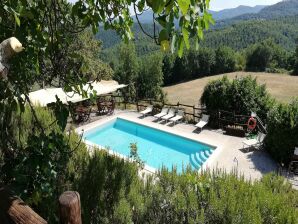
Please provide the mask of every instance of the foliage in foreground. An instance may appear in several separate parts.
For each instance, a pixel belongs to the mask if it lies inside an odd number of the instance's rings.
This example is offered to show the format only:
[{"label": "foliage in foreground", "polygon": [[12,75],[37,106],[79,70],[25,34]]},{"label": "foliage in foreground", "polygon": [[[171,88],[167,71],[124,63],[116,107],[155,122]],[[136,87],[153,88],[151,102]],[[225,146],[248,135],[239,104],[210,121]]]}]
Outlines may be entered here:
[{"label": "foliage in foreground", "polygon": [[158,174],[157,178],[147,177],[144,181],[138,178],[137,169],[135,164],[125,162],[102,151],[96,151],[91,157],[82,159],[89,162],[76,170],[82,170],[82,175],[74,181],[74,190],[80,191],[83,214],[83,223],[240,223],[283,223],[297,223],[298,214],[295,207],[298,202],[298,193],[281,177],[271,174],[264,177],[261,181],[249,182],[240,177],[220,171],[216,172],[197,173],[187,170],[180,174],[163,170]]},{"label": "foliage in foreground", "polygon": [[[14,149],[13,153],[6,155],[0,155],[0,184],[4,184],[8,186],[19,196],[24,200],[35,210],[45,218],[52,222],[56,219],[56,209],[57,199],[63,188],[66,183],[65,175],[66,169],[73,151],[78,151],[80,139],[77,135],[71,132],[67,135],[60,127],[53,111],[49,108],[35,107],[34,114],[28,105],[22,113],[19,108],[13,115],[11,119],[9,133],[11,138],[10,141],[14,143]],[[39,125],[35,123],[35,115],[40,122]],[[75,161],[80,165],[84,161]],[[44,128],[38,128],[39,126]]]}]

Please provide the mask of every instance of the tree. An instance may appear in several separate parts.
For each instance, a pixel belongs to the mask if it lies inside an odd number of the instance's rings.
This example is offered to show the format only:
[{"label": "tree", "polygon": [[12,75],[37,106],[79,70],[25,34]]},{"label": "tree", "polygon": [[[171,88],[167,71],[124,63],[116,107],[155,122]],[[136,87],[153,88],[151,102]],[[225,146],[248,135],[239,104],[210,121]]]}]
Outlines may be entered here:
[{"label": "tree", "polygon": [[271,47],[265,42],[262,42],[255,45],[248,49],[246,57],[246,70],[251,71],[265,71],[265,70],[269,65],[271,61],[273,56],[273,52]]},{"label": "tree", "polygon": [[139,71],[139,62],[136,55],[135,46],[132,44],[122,44],[119,49],[119,65],[116,69],[115,75],[114,77],[118,82],[123,83],[128,85],[127,87],[121,90],[123,96],[126,101],[135,100],[136,96],[136,82],[138,77]]},{"label": "tree", "polygon": [[223,46],[225,47],[219,47],[215,52],[215,64],[214,69],[215,73],[219,74],[231,72],[235,71],[236,62],[235,53],[231,48],[227,47]]},{"label": "tree", "polygon": [[137,94],[139,99],[145,98],[149,98],[160,99],[162,96],[162,91],[161,87],[163,84],[162,62],[162,55],[157,53],[148,56],[144,58],[143,59],[140,64],[140,69],[137,82],[137,90],[138,94]]},{"label": "tree", "polygon": [[198,53],[199,65],[199,77],[207,75],[209,75],[213,74],[214,70],[215,62],[215,53],[213,49],[209,48],[200,48]]},{"label": "tree", "polygon": [[101,42],[95,39],[94,35],[90,29],[87,29],[79,33],[70,47],[71,49],[77,57],[81,58],[82,63],[81,70],[84,75],[87,79],[89,81],[105,79],[106,80],[111,79],[113,75],[113,71],[109,65],[100,60],[99,56],[101,49]]},{"label": "tree", "polygon": [[175,58],[176,56],[172,54],[166,54],[163,59],[163,63],[162,70],[164,77],[163,76],[164,83],[165,85],[169,85],[173,83],[174,83],[173,70]]},{"label": "tree", "polygon": [[173,79],[172,79],[174,83],[175,83],[188,80],[191,79],[192,75],[191,77],[192,68],[190,66],[189,58],[187,53],[180,58],[181,57],[176,57],[175,60],[173,70]]},{"label": "tree", "polygon": [[297,45],[296,50],[294,56],[295,59],[294,66],[293,74],[296,75],[298,75],[298,47]]}]

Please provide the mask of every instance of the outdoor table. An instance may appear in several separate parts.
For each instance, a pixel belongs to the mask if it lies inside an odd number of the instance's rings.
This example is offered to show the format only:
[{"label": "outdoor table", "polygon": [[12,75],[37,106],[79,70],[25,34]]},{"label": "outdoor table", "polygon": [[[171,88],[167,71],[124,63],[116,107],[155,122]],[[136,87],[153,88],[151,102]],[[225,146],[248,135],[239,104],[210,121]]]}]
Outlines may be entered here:
[{"label": "outdoor table", "polygon": [[114,103],[110,101],[104,101],[102,102],[98,102],[98,110],[99,114],[110,113],[112,108],[113,108]]},{"label": "outdoor table", "polygon": [[79,122],[84,121],[85,117],[88,115],[89,111],[89,109],[85,107],[79,106],[81,107],[77,107],[75,111],[77,116],[77,117],[76,121]]}]

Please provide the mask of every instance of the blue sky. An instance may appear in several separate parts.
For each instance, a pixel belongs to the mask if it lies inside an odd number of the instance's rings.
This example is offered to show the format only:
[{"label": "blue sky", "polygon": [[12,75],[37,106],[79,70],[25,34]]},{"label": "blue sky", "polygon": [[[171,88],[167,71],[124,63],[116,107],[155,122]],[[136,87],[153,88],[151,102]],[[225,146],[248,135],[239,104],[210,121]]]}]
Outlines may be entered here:
[{"label": "blue sky", "polygon": [[282,0],[210,0],[210,9],[213,10],[220,10],[228,8],[234,8],[240,5],[252,6],[259,5],[271,5],[281,1]]}]

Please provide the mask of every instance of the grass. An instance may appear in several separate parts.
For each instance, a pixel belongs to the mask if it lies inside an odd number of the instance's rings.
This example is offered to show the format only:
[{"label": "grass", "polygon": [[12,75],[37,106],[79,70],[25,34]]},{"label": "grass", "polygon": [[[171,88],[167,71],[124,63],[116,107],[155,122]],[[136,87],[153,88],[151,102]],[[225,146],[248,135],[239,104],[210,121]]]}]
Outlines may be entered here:
[{"label": "grass", "polygon": [[[232,79],[236,77],[242,77],[250,75],[257,78],[258,83],[262,84],[266,84],[268,90],[271,95],[277,100],[281,102],[290,102],[293,98],[298,97],[298,76],[291,76],[283,74],[262,73],[240,72],[236,72],[232,73],[224,74]],[[175,104],[178,102],[186,104],[194,105],[198,105],[201,96],[203,92],[205,86],[209,81],[217,79],[223,77],[223,75],[215,75],[194,80],[170,86],[162,88],[167,95],[168,102]]]}]

